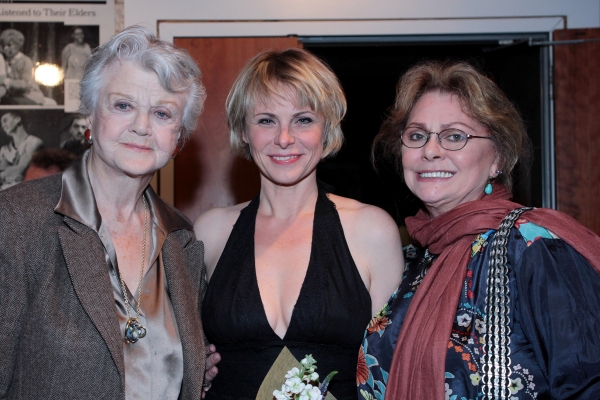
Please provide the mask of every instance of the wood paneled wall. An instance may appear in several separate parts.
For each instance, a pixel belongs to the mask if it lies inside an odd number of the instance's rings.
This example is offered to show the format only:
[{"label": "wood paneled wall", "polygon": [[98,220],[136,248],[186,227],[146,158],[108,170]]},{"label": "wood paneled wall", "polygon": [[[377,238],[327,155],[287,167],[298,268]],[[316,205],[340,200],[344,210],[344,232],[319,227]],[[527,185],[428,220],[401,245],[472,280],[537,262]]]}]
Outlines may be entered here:
[{"label": "wood paneled wall", "polygon": [[185,213],[192,221],[202,212],[215,207],[229,206],[249,200],[258,193],[260,186],[258,170],[254,163],[232,154],[229,143],[229,133],[226,123],[225,100],[234,81],[241,69],[252,57],[266,49],[280,50],[300,46],[297,37],[246,37],[242,38],[179,38],[174,41],[176,45],[187,49],[198,63],[202,72],[202,80],[207,90],[207,98],[204,111],[199,120],[198,128],[175,161],[175,172],[174,205]]},{"label": "wood paneled wall", "polygon": [[[587,42],[578,44],[563,44],[554,46],[555,130],[556,134],[555,141],[558,209],[572,216],[596,233],[600,235],[600,42]],[[558,30],[554,32],[554,41],[587,39],[600,39],[600,28],[584,29]]]}]

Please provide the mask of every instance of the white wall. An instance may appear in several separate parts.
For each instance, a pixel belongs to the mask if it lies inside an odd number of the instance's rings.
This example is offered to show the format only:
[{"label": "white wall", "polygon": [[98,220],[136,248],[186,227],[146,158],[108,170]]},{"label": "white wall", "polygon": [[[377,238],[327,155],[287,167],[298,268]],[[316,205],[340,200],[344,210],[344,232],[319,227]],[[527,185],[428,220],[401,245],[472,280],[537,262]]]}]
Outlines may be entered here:
[{"label": "white wall", "polygon": [[[229,0],[125,0],[125,25],[140,24],[156,29],[158,20],[182,21],[205,20],[259,20],[288,19],[312,20],[319,19],[379,19],[383,18],[398,19],[472,18],[565,16],[567,28],[600,27],[600,0]],[[524,20],[520,30],[529,31],[527,20]],[[437,21],[430,21],[432,28]]]}]

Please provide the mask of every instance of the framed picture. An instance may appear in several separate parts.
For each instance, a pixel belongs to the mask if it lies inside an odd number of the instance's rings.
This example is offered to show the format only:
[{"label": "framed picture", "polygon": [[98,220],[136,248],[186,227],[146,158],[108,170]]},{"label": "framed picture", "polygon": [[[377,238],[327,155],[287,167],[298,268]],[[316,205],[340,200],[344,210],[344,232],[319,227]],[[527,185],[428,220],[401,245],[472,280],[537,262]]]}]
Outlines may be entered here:
[{"label": "framed picture", "polygon": [[115,18],[114,0],[96,1],[52,1],[13,0],[0,3],[0,74],[0,106],[43,106],[48,107],[63,106],[67,112],[75,111],[78,107],[77,95],[79,81],[83,73],[83,66],[94,48],[107,40],[114,34]]},{"label": "framed picture", "polygon": [[106,41],[114,34],[114,0],[98,1],[32,1],[14,0],[0,3],[0,190],[20,182],[25,172],[21,167],[22,163],[31,159],[32,153],[43,148],[62,148],[77,154],[86,149],[83,136],[86,126],[84,117],[76,113],[79,107],[79,83],[83,75],[84,67],[94,48]]},{"label": "framed picture", "polygon": [[100,26],[96,25],[78,25],[70,26],[60,22],[0,22],[0,44],[5,66],[5,92],[0,99],[0,106],[10,105],[45,106],[64,106],[68,101],[70,93],[65,91],[65,83],[70,83],[74,80],[78,82],[82,78],[85,63],[91,54],[92,49],[98,46]]}]

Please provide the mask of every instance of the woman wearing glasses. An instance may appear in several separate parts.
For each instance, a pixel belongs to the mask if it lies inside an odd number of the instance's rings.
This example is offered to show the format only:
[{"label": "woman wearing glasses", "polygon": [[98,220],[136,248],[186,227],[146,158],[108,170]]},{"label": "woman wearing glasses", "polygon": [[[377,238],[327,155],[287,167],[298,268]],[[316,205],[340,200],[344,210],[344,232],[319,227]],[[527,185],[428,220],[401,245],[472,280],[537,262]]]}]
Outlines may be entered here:
[{"label": "woman wearing glasses", "polygon": [[529,399],[600,398],[600,238],[566,215],[549,209],[525,209],[510,200],[512,170],[529,143],[523,121],[511,103],[493,82],[466,63],[428,63],[414,67],[405,74],[399,83],[395,105],[377,137],[373,147],[401,162],[404,179],[408,187],[424,204],[417,216],[406,219],[407,230],[419,246],[408,246],[405,250],[407,265],[402,283],[388,304],[369,325],[359,358],[358,381],[359,399],[477,399],[486,398]]}]

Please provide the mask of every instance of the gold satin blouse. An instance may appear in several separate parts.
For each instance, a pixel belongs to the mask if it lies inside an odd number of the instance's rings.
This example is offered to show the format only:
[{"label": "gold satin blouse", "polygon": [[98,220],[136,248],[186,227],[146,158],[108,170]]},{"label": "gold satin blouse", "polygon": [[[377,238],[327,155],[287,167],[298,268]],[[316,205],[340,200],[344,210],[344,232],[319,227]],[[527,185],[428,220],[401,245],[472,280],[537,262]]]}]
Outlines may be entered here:
[{"label": "gold satin blouse", "polygon": [[[191,229],[189,221],[172,213],[167,213],[150,186],[143,192],[148,204],[151,236],[148,243],[151,250],[150,267],[145,270],[142,285],[140,322],[147,330],[146,336],[135,343],[127,344],[124,338],[125,326],[128,318],[117,270],[118,266],[116,254],[112,241],[98,211],[87,171],[88,151],[81,158],[75,161],[73,167],[64,172],[62,193],[56,211],[78,221],[96,231],[104,246],[107,269],[112,285],[115,308],[123,338],[123,348],[125,367],[125,390],[127,399],[178,399],[183,377],[183,355],[181,342],[169,293],[168,283],[165,276],[161,253],[161,248],[168,233],[183,228]],[[137,299],[137,290],[133,293],[127,287],[131,316],[136,317]]]}]

